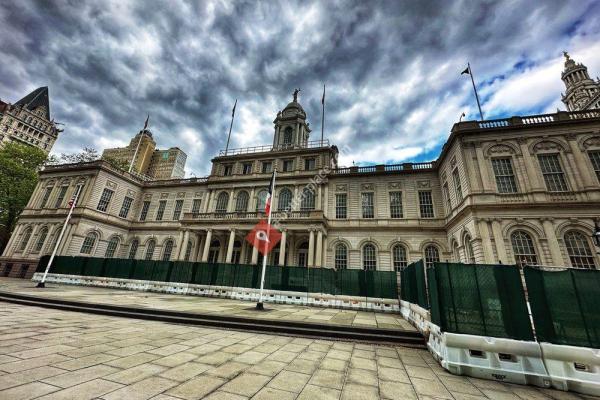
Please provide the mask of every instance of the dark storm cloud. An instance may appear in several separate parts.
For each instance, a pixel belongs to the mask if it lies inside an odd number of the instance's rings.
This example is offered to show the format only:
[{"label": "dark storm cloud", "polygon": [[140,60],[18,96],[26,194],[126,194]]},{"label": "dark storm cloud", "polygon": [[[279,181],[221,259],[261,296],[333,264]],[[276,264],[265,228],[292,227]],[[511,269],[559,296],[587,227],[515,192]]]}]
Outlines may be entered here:
[{"label": "dark storm cloud", "polygon": [[[37,86],[49,85],[54,118],[65,124],[65,130],[54,151],[76,151],[86,145],[101,148],[124,144],[140,129],[148,112],[159,147],[179,146],[188,153],[188,170],[198,175],[209,172],[211,158],[224,146],[233,100],[239,99],[232,146],[267,145],[272,139],[272,119],[289,101],[294,87],[302,88],[300,99],[307,113],[316,139],[320,134],[320,100],[323,82],[327,83],[327,136],[339,145],[351,145],[341,161],[390,162],[429,156],[438,148],[463,110],[472,118],[477,117],[468,80],[458,74],[470,59],[480,82],[486,115],[491,117],[523,111],[542,112],[559,104],[560,78],[560,51],[566,48],[582,55],[593,54],[600,37],[599,3],[552,1],[473,2],[456,0],[419,2],[381,1],[274,2],[92,1],[29,1],[0,3],[0,98],[13,102]],[[526,72],[532,95],[528,101],[519,88]]]}]

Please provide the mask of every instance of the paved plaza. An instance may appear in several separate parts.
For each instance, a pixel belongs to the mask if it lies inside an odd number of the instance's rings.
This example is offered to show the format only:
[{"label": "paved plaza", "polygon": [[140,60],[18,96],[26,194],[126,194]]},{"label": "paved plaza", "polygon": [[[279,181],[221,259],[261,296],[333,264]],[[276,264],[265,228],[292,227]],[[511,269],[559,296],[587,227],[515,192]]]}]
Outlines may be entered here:
[{"label": "paved plaza", "polygon": [[197,296],[176,295],[78,286],[49,283],[45,289],[35,288],[35,283],[27,280],[11,278],[0,278],[0,291],[65,300],[93,303],[174,311],[184,311],[205,314],[213,314],[284,321],[304,322],[335,325],[375,328],[384,328],[410,331],[417,330],[399,314],[391,313],[371,312],[293,305],[265,303],[265,307],[269,311],[261,313],[253,310],[254,302],[221,298],[213,298]]},{"label": "paved plaza", "polygon": [[574,399],[591,398],[570,393],[501,383],[451,375],[440,368],[427,351],[400,347],[290,337],[103,316],[5,303],[0,303],[0,399],[105,399],[153,399],[160,400],[193,399],[225,400],[262,399],[284,400],[353,399]]}]

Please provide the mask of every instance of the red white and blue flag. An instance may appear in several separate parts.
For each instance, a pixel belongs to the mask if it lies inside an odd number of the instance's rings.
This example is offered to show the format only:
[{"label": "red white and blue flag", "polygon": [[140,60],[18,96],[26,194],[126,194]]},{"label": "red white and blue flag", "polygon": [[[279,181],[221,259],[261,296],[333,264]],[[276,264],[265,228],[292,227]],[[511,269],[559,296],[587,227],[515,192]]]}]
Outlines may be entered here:
[{"label": "red white and blue flag", "polygon": [[271,206],[271,201],[273,196],[275,181],[275,172],[274,170],[269,184],[268,194],[265,203],[265,214],[268,215],[270,214]]}]

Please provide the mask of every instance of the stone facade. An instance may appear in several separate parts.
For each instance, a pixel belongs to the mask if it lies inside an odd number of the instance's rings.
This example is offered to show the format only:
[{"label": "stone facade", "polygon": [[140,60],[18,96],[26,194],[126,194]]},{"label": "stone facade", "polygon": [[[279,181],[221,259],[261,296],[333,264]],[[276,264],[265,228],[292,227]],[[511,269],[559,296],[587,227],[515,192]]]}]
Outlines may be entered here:
[{"label": "stone facade", "polygon": [[590,78],[586,66],[571,59],[567,52],[565,52],[565,68],[562,74],[562,79],[566,87],[566,91],[562,96],[562,102],[566,105],[568,110],[573,111],[596,109],[600,109],[600,77],[595,81]]},{"label": "stone facade", "polygon": [[48,89],[47,87],[41,87],[32,92],[14,104],[5,103],[0,100],[0,148],[5,143],[12,141],[19,143],[37,147],[44,151],[45,153],[49,153],[57,139],[59,133],[63,131],[59,129],[50,117],[50,111]]},{"label": "stone facade", "polygon": [[133,168],[133,172],[143,179],[162,179],[183,178],[185,174],[184,170],[187,156],[182,150],[177,147],[170,148],[166,150],[162,150],[156,149],[156,143],[151,132],[146,129],[142,129],[130,142],[128,146],[120,148],[105,149],[102,154],[102,158],[109,158],[120,161],[129,165],[135,157]]},{"label": "stone facade", "polygon": [[47,167],[41,174],[40,181],[20,219],[3,256],[7,258],[34,259],[52,250],[77,184],[84,183],[83,191],[58,252],[67,255],[246,263],[260,263],[259,253],[245,241],[245,236],[263,216],[264,203],[273,168],[277,170],[276,189],[272,200],[273,218],[282,233],[282,241],[269,256],[269,264],[335,268],[398,269],[414,260],[531,264],[599,268],[600,262],[591,239],[595,221],[600,215],[600,109],[492,120],[455,123],[438,159],[429,163],[411,163],[339,168],[337,161],[339,149],[325,141],[310,141],[305,111],[295,100],[276,116],[273,145],[224,151],[212,160],[211,174],[206,178],[146,180],[118,170],[103,161],[72,165]]}]

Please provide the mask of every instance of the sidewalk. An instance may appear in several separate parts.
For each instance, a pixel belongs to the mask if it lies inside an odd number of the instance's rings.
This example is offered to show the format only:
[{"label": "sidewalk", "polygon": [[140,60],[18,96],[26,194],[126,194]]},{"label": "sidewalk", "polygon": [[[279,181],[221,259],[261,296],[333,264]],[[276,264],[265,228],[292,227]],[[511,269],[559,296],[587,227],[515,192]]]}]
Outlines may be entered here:
[{"label": "sidewalk", "polygon": [[162,310],[192,312],[206,314],[214,314],[272,320],[316,323],[329,325],[394,329],[401,331],[407,331],[416,332],[416,329],[399,314],[346,310],[295,305],[265,303],[266,312],[257,312],[253,310],[255,303],[247,301],[218,298],[164,294],[69,285],[48,284],[44,289],[35,288],[35,283],[27,280],[8,278],[0,278],[0,291],[65,300]]}]

